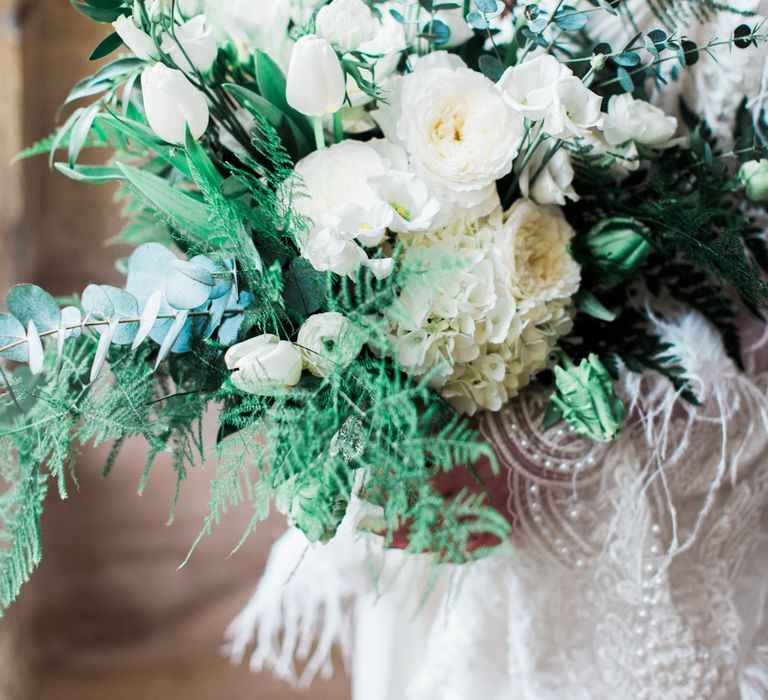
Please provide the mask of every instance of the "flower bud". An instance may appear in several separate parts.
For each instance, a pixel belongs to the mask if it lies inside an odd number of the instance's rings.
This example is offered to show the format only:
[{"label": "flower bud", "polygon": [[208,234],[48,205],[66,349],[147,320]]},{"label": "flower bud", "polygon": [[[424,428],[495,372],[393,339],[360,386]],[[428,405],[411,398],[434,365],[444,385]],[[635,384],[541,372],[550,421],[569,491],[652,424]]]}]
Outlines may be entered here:
[{"label": "flower bud", "polygon": [[604,366],[596,355],[592,354],[577,366],[569,362],[567,370],[557,365],[554,370],[557,389],[552,398],[553,407],[574,430],[578,434],[598,442],[609,442],[617,436],[626,417],[626,408],[622,400],[615,394],[611,377]]},{"label": "flower bud", "polygon": [[286,516],[290,525],[301,530],[310,542],[327,542],[335,535],[347,509],[349,497],[335,491],[332,485],[316,481],[307,483],[306,478],[300,487],[297,476],[293,476],[278,486],[275,499],[275,506],[278,511]]},{"label": "flower bud", "polygon": [[377,28],[377,23],[369,7],[361,0],[332,0],[331,3],[321,8],[316,16],[316,29],[317,35],[333,44],[341,53],[345,53],[356,50],[363,43],[373,38]]},{"label": "flower bud", "polygon": [[199,15],[175,28],[175,37],[169,34],[165,34],[161,45],[163,52],[169,55],[180,69],[186,72],[191,72],[196,69],[203,73],[207,73],[211,68],[217,56],[218,50],[217,42],[209,25],[204,15]]},{"label": "flower bud", "polygon": [[290,342],[281,340],[275,335],[265,334],[232,346],[225,355],[226,366],[233,371],[231,378],[233,384],[243,392],[260,395],[269,395],[274,393],[275,385],[290,387],[295,385],[300,381],[302,372],[302,358],[297,348]]},{"label": "flower bud", "polygon": [[627,217],[613,217],[603,221],[594,227],[586,234],[584,244],[589,254],[588,266],[600,273],[599,281],[604,284],[615,285],[628,279],[643,262],[652,249],[648,240],[650,235],[646,227],[634,219]]},{"label": "flower bud", "polygon": [[138,28],[132,19],[124,14],[111,24],[125,45],[138,59],[146,61],[155,60],[159,58],[159,54],[152,38],[145,32]]},{"label": "flower bud", "polygon": [[320,117],[327,113],[334,113],[340,109],[344,101],[346,93],[344,75],[338,57],[328,41],[313,35],[306,35],[298,40],[294,48],[288,70],[286,92],[287,101],[296,110],[308,116]]},{"label": "flower bud", "polygon": [[160,138],[170,143],[180,144],[185,141],[187,125],[194,138],[198,138],[204,134],[208,126],[210,115],[208,106],[204,96],[185,76],[181,71],[169,68],[161,63],[144,70],[141,79],[143,97],[146,116],[150,126]]},{"label": "flower bud", "polygon": [[307,319],[298,333],[297,343],[304,357],[304,364],[311,373],[320,377],[324,376],[335,367],[341,370],[346,368],[357,356],[362,348],[362,343],[355,336],[354,328],[345,316],[336,312],[315,314]]},{"label": "flower bud", "polygon": [[761,203],[768,202],[768,159],[759,159],[746,162],[742,165],[739,171],[739,177],[745,189],[748,198],[755,203]]}]

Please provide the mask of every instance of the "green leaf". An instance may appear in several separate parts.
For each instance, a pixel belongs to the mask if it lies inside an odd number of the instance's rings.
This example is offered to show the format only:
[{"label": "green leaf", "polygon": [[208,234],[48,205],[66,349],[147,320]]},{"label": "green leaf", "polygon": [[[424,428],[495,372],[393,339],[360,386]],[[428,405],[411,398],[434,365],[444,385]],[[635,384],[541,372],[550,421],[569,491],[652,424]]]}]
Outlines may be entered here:
[{"label": "green leaf", "polygon": [[203,241],[207,241],[211,235],[211,227],[207,208],[203,203],[170,184],[167,180],[138,168],[118,163],[120,169],[131,184],[144,199],[151,208],[177,228]]},{"label": "green leaf", "polygon": [[581,289],[577,294],[574,299],[579,310],[597,319],[608,322],[613,322],[616,318],[616,314],[607,309],[589,290]]},{"label": "green leaf", "polygon": [[119,168],[115,166],[100,166],[78,165],[71,167],[63,163],[56,163],[54,167],[61,173],[73,180],[93,184],[100,184],[112,181],[125,179],[125,176]]},{"label": "green leaf", "polygon": [[[113,22],[122,15],[129,15],[132,11],[128,8],[120,6],[99,7],[92,0],[88,3],[71,0],[73,7],[84,15],[98,22],[109,23]],[[100,3],[107,5],[112,3]]]},{"label": "green leaf", "polygon": [[84,110],[81,114],[72,128],[69,139],[68,152],[68,164],[70,168],[74,167],[82,149],[85,145],[92,126],[101,109],[101,104],[97,102]]},{"label": "green leaf", "polygon": [[89,60],[93,61],[98,60],[108,55],[123,45],[122,39],[120,37],[117,32],[113,32],[100,42],[90,55]]}]

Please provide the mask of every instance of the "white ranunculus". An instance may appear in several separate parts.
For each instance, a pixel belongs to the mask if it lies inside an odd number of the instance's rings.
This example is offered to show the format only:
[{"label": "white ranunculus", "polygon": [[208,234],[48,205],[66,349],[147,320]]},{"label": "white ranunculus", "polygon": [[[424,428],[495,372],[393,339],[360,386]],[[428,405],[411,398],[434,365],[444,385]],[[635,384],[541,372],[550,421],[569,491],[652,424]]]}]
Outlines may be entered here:
[{"label": "white ranunculus", "polygon": [[660,109],[643,100],[635,99],[629,93],[611,97],[608,105],[608,109],[603,128],[604,139],[611,145],[616,146],[630,142],[650,148],[665,148],[671,145],[677,130],[677,119],[673,116],[668,116]]},{"label": "white ranunculus", "polygon": [[574,231],[558,207],[540,206],[526,199],[520,199],[505,214],[503,256],[508,273],[509,283],[515,295],[521,302],[521,308],[526,309],[543,302],[568,300],[578,291],[580,284],[580,267],[569,254],[569,244],[574,235]]},{"label": "white ranunculus", "polygon": [[289,104],[298,111],[309,116],[319,117],[339,110],[344,102],[346,91],[343,71],[337,55],[328,41],[313,35],[304,35],[295,45],[290,61],[287,78],[286,97]]},{"label": "white ranunculus", "polygon": [[378,24],[369,7],[361,0],[333,0],[330,4],[321,8],[316,17],[316,32],[318,36],[327,40],[343,53],[357,50],[361,44],[372,39],[378,28]]},{"label": "white ranunculus", "polygon": [[209,124],[210,114],[208,105],[204,96],[186,77],[181,71],[169,68],[160,62],[143,71],[141,78],[142,91],[146,116],[150,126],[160,138],[170,143],[181,144],[185,139],[187,125],[194,138],[200,138],[205,132]]},{"label": "white ranunculus", "polygon": [[601,123],[601,98],[586,87],[572,72],[568,67],[561,63],[553,55],[543,54],[506,70],[498,84],[507,103],[518,112],[529,119],[543,122],[543,131],[556,138],[569,138],[586,133],[589,129]]},{"label": "white ranunculus", "polygon": [[457,56],[438,52],[413,62],[413,73],[391,80],[384,94],[388,102],[373,114],[388,139],[404,147],[410,156],[411,166],[419,176],[452,192],[456,198],[476,199],[499,179],[510,172],[523,132],[522,118],[508,107],[493,83],[481,74],[466,67]]},{"label": "white ranunculus", "polygon": [[304,364],[314,376],[323,377],[333,368],[346,369],[362,350],[362,343],[352,324],[343,314],[335,312],[315,314],[308,318],[299,330],[297,344],[304,358]]},{"label": "white ranunculus", "polygon": [[127,48],[138,58],[145,61],[156,60],[159,58],[159,53],[152,38],[145,32],[137,27],[130,17],[123,15],[111,24]]},{"label": "white ranunculus", "polygon": [[386,174],[368,179],[368,183],[374,191],[391,210],[392,216],[388,228],[397,233],[402,234],[428,230],[433,224],[441,208],[440,202],[432,193],[424,182],[413,173],[393,170]]},{"label": "white ranunculus", "polygon": [[[575,201],[579,199],[572,185],[574,177],[574,172],[568,152],[562,149],[558,150],[548,161],[546,165],[541,166],[549,151],[550,145],[545,143],[538,147],[520,177],[520,188],[523,195],[532,199],[539,204],[553,204],[564,205],[567,198]],[[530,179],[536,175],[532,185]]]},{"label": "white ranunculus", "polygon": [[196,69],[203,73],[209,72],[217,56],[218,46],[212,30],[204,15],[198,15],[175,28],[175,38],[168,33],[164,35],[161,47],[163,51],[169,55],[180,69],[186,72],[191,72]]},{"label": "white ranunculus", "polygon": [[287,341],[281,341],[276,335],[266,334],[248,340],[231,347],[225,355],[225,362],[228,369],[233,370],[230,381],[243,392],[259,395],[271,395],[277,386],[290,387],[300,382],[303,366],[301,354],[293,344]]}]

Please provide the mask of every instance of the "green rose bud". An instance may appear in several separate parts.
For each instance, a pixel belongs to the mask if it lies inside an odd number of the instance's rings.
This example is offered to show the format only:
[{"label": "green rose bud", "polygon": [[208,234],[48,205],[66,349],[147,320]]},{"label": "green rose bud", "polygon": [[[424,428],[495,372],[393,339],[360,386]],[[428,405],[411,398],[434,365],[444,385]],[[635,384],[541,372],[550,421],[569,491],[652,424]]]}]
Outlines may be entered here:
[{"label": "green rose bud", "polygon": [[650,233],[644,225],[634,219],[627,217],[613,217],[603,221],[591,229],[585,237],[584,243],[589,259],[587,264],[600,275],[600,282],[609,285],[614,285],[627,280],[644,261],[651,250],[649,242]]},{"label": "green rose bud", "polygon": [[617,436],[626,417],[626,409],[622,400],[615,394],[612,380],[607,370],[596,355],[592,354],[577,367],[566,358],[567,368],[555,367],[556,391],[552,398],[553,407],[573,429],[578,434],[598,442],[609,442]]},{"label": "green rose bud", "polygon": [[745,162],[741,167],[738,174],[739,178],[745,189],[747,197],[752,201],[758,203],[768,202],[768,159],[762,159]]}]

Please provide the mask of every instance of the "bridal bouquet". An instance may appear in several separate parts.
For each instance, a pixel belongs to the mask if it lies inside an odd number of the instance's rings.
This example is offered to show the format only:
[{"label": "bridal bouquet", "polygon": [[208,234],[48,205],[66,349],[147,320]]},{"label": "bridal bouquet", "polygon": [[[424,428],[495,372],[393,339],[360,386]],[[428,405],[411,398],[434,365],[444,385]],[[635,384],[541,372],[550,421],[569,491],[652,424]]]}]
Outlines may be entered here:
[{"label": "bridal bouquet", "polygon": [[[2,475],[7,485],[0,502],[5,548],[0,551],[0,603],[7,607],[40,559],[39,533],[42,503],[51,482],[66,497],[79,444],[112,442],[106,475],[126,440],[141,435],[149,446],[145,479],[158,453],[171,452],[180,487],[188,468],[208,455],[216,459],[204,536],[232,505],[249,500],[255,525],[275,505],[314,542],[331,539],[354,495],[375,508],[377,530],[390,537],[405,524],[413,550],[440,551],[447,560],[462,560],[473,533],[507,536],[507,521],[483,500],[463,492],[446,501],[431,484],[435,473],[494,456],[473,428],[473,414],[500,410],[533,383],[552,396],[545,422],[563,421],[578,435],[607,443],[617,435],[628,412],[615,385],[621,372],[661,372],[693,403],[698,399],[683,366],[649,324],[660,300],[696,309],[721,332],[733,357],[740,356],[734,319],[741,306],[758,315],[768,302],[766,249],[752,221],[768,197],[768,160],[760,159],[767,135],[761,106],[742,102],[732,143],[722,147],[712,127],[683,103],[665,111],[653,105],[690,65],[766,42],[762,26],[742,16],[729,33],[699,46],[674,28],[716,9],[707,3],[673,3],[658,15],[658,27],[616,44],[632,15],[616,0],[565,2],[296,0],[81,0],[74,8],[113,29],[90,58],[116,57],[74,87],[66,103],[79,105],[52,137],[22,155],[49,152],[57,171],[84,183],[117,182],[128,224],[117,241],[135,246],[129,258],[118,262],[124,286],[89,285],[79,296],[59,301],[35,284],[14,286],[0,319]],[[205,444],[200,425],[211,407],[220,423],[216,444]],[[107,152],[102,165],[80,164],[82,149]]]}]

